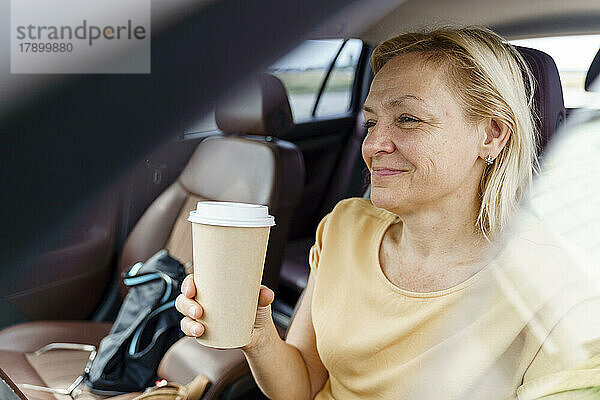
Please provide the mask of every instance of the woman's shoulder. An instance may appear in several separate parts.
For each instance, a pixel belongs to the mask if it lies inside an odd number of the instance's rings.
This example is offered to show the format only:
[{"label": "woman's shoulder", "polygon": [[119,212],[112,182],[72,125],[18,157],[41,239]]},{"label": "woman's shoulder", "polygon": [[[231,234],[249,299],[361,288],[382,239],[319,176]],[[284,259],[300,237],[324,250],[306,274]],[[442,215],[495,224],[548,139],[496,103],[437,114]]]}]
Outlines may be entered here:
[{"label": "woman's shoulder", "polygon": [[389,221],[393,221],[397,216],[389,211],[375,207],[369,199],[361,198],[349,198],[339,201],[330,213],[323,218],[317,228],[316,236],[318,243],[328,237],[335,241],[347,241],[351,238],[359,238],[376,230],[383,226]]},{"label": "woman's shoulder", "polygon": [[314,271],[320,263],[321,258],[330,255],[329,259],[334,260],[334,266],[340,266],[340,258],[350,254],[351,250],[364,249],[373,243],[375,234],[388,222],[398,217],[394,214],[374,206],[369,199],[361,198],[348,198],[338,202],[332,211],[323,218],[316,229],[315,244],[311,249],[309,257],[310,266]]},{"label": "woman's shoulder", "polygon": [[[515,307],[529,324],[530,330],[541,341],[539,350],[527,371],[521,392],[533,388],[537,392],[542,385],[548,387],[550,380],[557,379],[555,388],[560,388],[563,382],[567,386],[574,383],[571,379],[572,373],[563,370],[570,362],[584,363],[587,357],[600,356],[600,317],[596,311],[600,303],[600,276],[597,261],[568,236],[560,234],[533,215],[522,213],[515,225],[512,236],[505,247],[505,257],[498,279],[509,300],[514,301]],[[581,374],[597,374],[597,370],[585,369],[577,372]],[[543,342],[551,344],[548,346],[540,346]]]},{"label": "woman's shoulder", "polygon": [[374,206],[369,198],[365,198],[354,197],[345,199],[338,202],[330,214],[332,218],[351,218],[359,216],[364,217],[368,217],[380,219],[392,219],[397,217],[394,214],[386,210]]},{"label": "woman's shoulder", "polygon": [[507,254],[512,257],[512,261],[520,264],[525,263],[530,263],[533,265],[545,266],[547,268],[566,268],[568,265],[585,261],[590,263],[591,259],[586,251],[570,240],[554,230],[534,215],[526,211],[522,211],[515,219],[509,234],[505,237]]},{"label": "woman's shoulder", "polygon": [[583,249],[563,236],[549,228],[545,223],[530,213],[522,212],[518,216],[497,259],[501,268],[499,278],[503,285],[507,285],[529,303],[531,312],[537,310],[542,306],[548,306],[552,301],[555,311],[564,310],[592,294],[590,283],[598,279],[598,269],[596,261]]}]

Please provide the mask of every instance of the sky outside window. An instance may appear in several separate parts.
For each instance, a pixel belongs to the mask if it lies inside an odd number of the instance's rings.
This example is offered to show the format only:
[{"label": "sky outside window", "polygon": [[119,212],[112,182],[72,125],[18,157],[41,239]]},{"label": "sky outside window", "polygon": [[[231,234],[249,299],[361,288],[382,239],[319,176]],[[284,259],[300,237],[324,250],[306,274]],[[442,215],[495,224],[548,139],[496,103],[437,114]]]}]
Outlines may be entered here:
[{"label": "sky outside window", "polygon": [[600,108],[600,103],[598,93],[585,92],[584,87],[585,77],[588,69],[595,55],[600,48],[600,35],[576,35],[574,36],[565,36],[549,37],[515,40],[511,41],[512,44],[537,49],[549,54],[554,60],[558,68],[563,89],[563,95],[566,108],[579,108],[583,107],[592,108]]}]

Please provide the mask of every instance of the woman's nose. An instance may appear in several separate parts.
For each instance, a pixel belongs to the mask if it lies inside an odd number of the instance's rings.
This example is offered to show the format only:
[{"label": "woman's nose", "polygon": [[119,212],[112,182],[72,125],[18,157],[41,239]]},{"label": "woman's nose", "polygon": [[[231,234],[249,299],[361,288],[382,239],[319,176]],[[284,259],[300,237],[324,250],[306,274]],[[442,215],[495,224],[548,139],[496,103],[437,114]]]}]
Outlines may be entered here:
[{"label": "woman's nose", "polygon": [[368,157],[372,157],[380,153],[392,153],[396,148],[391,138],[390,132],[386,128],[380,129],[376,126],[371,128],[364,141],[362,146],[364,155]]}]

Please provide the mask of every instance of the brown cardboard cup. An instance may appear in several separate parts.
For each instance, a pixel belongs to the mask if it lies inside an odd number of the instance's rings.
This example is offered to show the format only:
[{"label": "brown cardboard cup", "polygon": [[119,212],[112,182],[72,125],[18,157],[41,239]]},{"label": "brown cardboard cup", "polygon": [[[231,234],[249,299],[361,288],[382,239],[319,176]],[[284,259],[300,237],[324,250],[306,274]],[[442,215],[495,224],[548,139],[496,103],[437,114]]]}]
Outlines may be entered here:
[{"label": "brown cardboard cup", "polygon": [[188,220],[192,222],[194,280],[197,291],[196,300],[203,306],[204,314],[197,320],[205,326],[205,332],[196,341],[206,346],[220,348],[237,348],[245,346],[250,340],[258,303],[258,299],[270,228],[274,223],[273,217],[268,215],[268,208],[264,206],[239,203],[217,202],[199,202],[196,210],[191,212]]}]

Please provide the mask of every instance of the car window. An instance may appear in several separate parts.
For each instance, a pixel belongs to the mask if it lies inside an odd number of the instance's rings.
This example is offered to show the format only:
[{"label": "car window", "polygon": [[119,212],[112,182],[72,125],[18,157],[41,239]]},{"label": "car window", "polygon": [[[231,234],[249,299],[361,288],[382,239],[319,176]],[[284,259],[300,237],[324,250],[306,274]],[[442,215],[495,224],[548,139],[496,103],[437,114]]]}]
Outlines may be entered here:
[{"label": "car window", "polygon": [[596,53],[600,48],[600,35],[573,35],[571,36],[562,36],[531,38],[511,41],[512,44],[537,49],[549,54],[555,61],[558,68],[563,90],[564,103],[566,108],[579,108],[583,107],[600,109],[600,103],[598,94],[584,91],[584,84],[587,71]]},{"label": "car window", "polygon": [[315,116],[324,116],[333,115],[346,112],[350,109],[352,97],[352,90],[358,61],[362,48],[362,42],[357,39],[350,39],[345,44],[342,50],[338,55],[331,73],[327,81],[323,92],[318,102]]},{"label": "car window", "polygon": [[[316,115],[320,117],[337,114],[348,111],[351,104],[352,90],[355,74],[362,47],[362,41],[357,39],[330,39],[326,40],[307,40],[267,68],[266,72],[270,73],[278,77],[283,83],[287,92],[293,116],[295,122],[307,121],[313,117],[313,111],[318,100]],[[185,130],[185,134],[197,133],[217,130],[213,109],[199,119],[193,126]],[[327,75],[332,63],[335,63],[331,73]],[[325,82],[325,87],[321,96],[318,95]]]},{"label": "car window", "polygon": [[336,63],[329,77],[325,91],[319,102],[324,104],[319,114],[320,116],[336,114],[348,110],[353,80],[362,44],[358,39],[345,41],[340,39],[332,40],[309,40],[270,66],[267,71],[275,75],[281,79],[287,90],[293,116],[296,122],[312,118],[313,111],[316,103],[319,98],[319,93],[332,63]]},{"label": "car window", "polygon": [[287,90],[294,121],[310,119],[320,89],[330,66],[343,43],[342,39],[335,40],[308,40],[270,66],[267,71],[280,78]]}]

